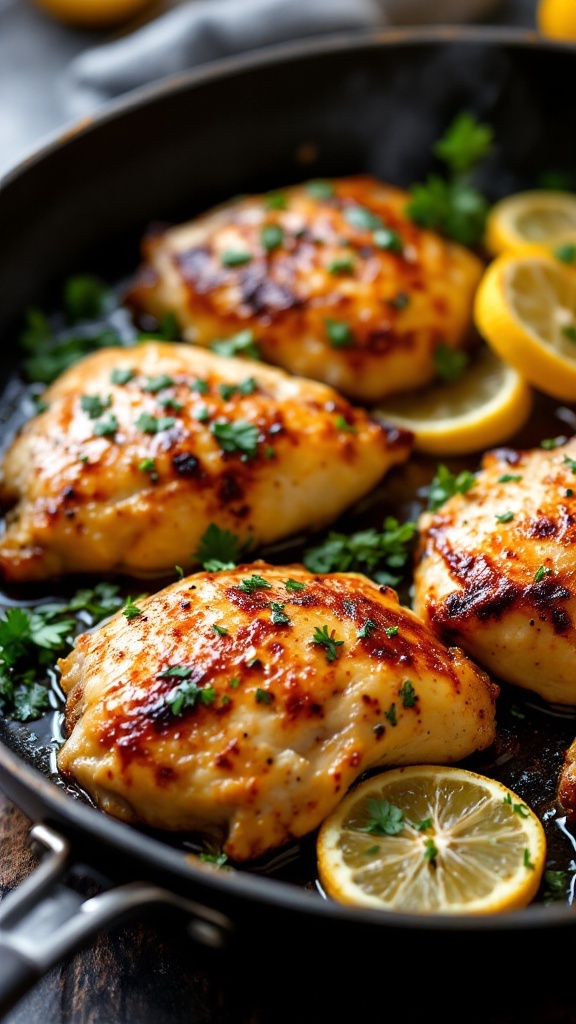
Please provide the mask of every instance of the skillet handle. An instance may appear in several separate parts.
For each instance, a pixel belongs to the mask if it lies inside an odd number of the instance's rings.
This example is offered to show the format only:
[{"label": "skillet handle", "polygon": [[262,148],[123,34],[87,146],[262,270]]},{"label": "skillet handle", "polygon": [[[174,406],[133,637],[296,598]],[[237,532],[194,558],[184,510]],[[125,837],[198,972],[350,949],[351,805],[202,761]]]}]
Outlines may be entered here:
[{"label": "skillet handle", "polygon": [[71,846],[63,836],[44,825],[36,825],[30,830],[29,840],[45,852],[40,864],[18,889],[6,896],[0,905],[0,1017],[4,1016],[41,977],[65,956],[82,948],[100,931],[128,920],[143,916],[144,912],[171,912],[182,917],[191,939],[213,949],[223,949],[231,940],[234,930],[232,921],[220,912],[145,881],[136,882],[110,888],[88,899],[69,884]]}]

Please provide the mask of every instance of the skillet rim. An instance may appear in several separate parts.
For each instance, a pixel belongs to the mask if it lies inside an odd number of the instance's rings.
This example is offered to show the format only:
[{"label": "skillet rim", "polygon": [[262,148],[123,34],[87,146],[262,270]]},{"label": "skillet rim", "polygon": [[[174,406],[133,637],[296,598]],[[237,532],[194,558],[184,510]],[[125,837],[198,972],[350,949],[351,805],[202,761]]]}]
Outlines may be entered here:
[{"label": "skillet rim", "polygon": [[[37,769],[27,763],[0,740],[0,783],[10,799],[29,817],[27,809],[37,799],[44,809],[43,824],[55,824],[65,835],[67,828],[87,841],[97,840],[101,847],[93,858],[97,870],[102,847],[148,865],[156,876],[159,872],[173,883],[196,884],[197,895],[210,894],[223,910],[222,898],[231,897],[237,906],[265,905],[265,910],[278,909],[361,926],[370,924],[375,930],[426,933],[474,933],[485,934],[544,931],[551,928],[576,926],[576,916],[570,904],[532,905],[520,911],[494,916],[452,915],[419,915],[345,906],[310,893],[289,883],[243,871],[211,873],[190,864],[181,853],[162,842],[67,795]],[[101,110],[66,124],[50,134],[0,178],[0,204],[7,186],[60,150],[74,145],[75,140],[96,132],[112,121],[120,121],[134,111],[216,80],[220,81],[255,70],[265,72],[273,63],[292,63],[318,55],[418,45],[424,47],[432,43],[506,45],[523,50],[559,50],[576,55],[576,44],[546,39],[534,29],[492,26],[479,24],[397,28],[340,32],[260,49],[210,62],[200,67],[170,75],[157,82],[140,87],[106,103]],[[27,799],[20,799],[22,789]]]}]

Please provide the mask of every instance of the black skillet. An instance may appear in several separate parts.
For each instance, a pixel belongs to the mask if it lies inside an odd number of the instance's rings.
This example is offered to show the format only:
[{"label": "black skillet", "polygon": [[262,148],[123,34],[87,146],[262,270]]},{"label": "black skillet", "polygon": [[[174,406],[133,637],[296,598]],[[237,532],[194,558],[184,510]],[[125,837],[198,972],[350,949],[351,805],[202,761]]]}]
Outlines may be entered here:
[{"label": "black skillet", "polygon": [[[432,146],[454,115],[466,108],[494,127],[497,146],[479,183],[490,199],[537,184],[543,172],[561,171],[576,180],[576,48],[542,41],[531,32],[482,28],[448,28],[334,37],[230,60],[140,91],[54,141],[7,176],[0,190],[0,359],[6,385],[1,407],[6,441],[17,397],[18,337],[27,307],[56,308],[64,277],[79,270],[99,273],[111,282],[120,281],[137,266],[139,238],[152,222],[179,220],[238,193],[273,188],[312,177],[368,172],[405,187],[433,169]],[[60,781],[51,768],[46,721],[25,726],[0,722],[0,783],[7,794],[35,824],[30,835],[42,857],[36,873],[3,903],[0,919],[0,1010],[6,1011],[43,973],[98,932],[126,918],[164,912],[176,915],[189,939],[218,951],[223,961],[263,975],[272,969],[279,996],[277,1021],[287,1000],[318,978],[318,963],[323,960],[339,995],[381,1010],[389,988],[418,1016],[430,1014],[429,993],[441,991],[443,1018],[450,1017],[455,986],[467,988],[466,1012],[452,1010],[456,1019],[530,1020],[535,978],[540,998],[569,978],[576,921],[570,890],[560,902],[537,901],[525,911],[494,918],[424,918],[342,907],[323,898],[315,884],[312,838],[292,859],[248,871],[207,870],[189,863],[179,842],[131,828],[100,813]],[[471,764],[508,782],[547,822],[550,864],[570,871],[575,848],[555,804],[555,785],[564,750],[576,733],[576,721],[505,691],[501,706],[498,745]],[[536,444],[542,437],[571,431],[570,415],[539,399],[534,417],[517,443]],[[369,511],[379,522],[405,498],[401,476],[379,491]],[[502,983],[519,1016],[496,1017],[494,1007],[503,1005]],[[86,877],[96,895],[86,899]],[[547,977],[542,963],[553,963],[553,974]],[[353,509],[345,523],[356,523]]]}]

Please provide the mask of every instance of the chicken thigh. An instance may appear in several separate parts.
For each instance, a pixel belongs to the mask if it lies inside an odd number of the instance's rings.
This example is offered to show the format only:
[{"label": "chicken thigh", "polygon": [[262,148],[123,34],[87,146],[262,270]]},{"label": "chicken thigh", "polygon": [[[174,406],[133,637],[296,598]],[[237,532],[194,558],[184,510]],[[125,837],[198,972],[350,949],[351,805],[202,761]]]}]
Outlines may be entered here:
[{"label": "chicken thigh", "polygon": [[389,395],[429,383],[436,375],[434,355],[439,346],[462,347],[471,333],[473,296],[484,266],[470,250],[415,225],[405,213],[409,194],[364,175],[288,187],[279,192],[239,198],[181,225],[151,234],[143,244],[143,263],[125,298],[129,304],[158,318],[167,313],[176,314],[185,340],[204,346],[244,331],[258,347],[264,359],[297,374],[324,381],[350,397],[370,405]]},{"label": "chicken thigh", "polygon": [[425,512],[420,521],[420,543],[415,578],[414,609],[444,639],[461,645],[476,661],[501,680],[530,691],[552,704],[576,706],[576,437],[557,447],[518,451],[504,448],[487,453],[470,491],[450,497],[435,513]]},{"label": "chicken thigh", "polygon": [[102,810],[128,822],[166,830],[201,830],[220,837],[228,857],[239,862],[251,860],[313,830],[343,797],[350,785],[364,770],[377,766],[454,762],[490,745],[495,738],[495,703],[499,688],[457,648],[446,647],[411,611],[399,605],[396,593],[359,574],[314,575],[299,565],[274,566],[261,561],[214,573],[198,572],[138,602],[139,613],[127,618],[120,612],[94,632],[80,635],[72,652],[59,663],[66,705],[67,737],[57,756],[61,772],[76,780]]},{"label": "chicken thigh", "polygon": [[47,408],[26,424],[5,455],[0,476],[0,503],[8,509],[6,530],[0,540],[0,576],[9,581],[43,580],[67,573],[94,572],[156,577],[173,572],[176,565],[188,570],[198,564],[197,549],[202,536],[213,521],[254,548],[301,531],[321,528],[374,487],[391,467],[406,460],[411,450],[412,434],[381,425],[326,386],[247,360],[221,357],[194,346],[145,341],[131,348],[106,348],[79,361],[44,392]]}]

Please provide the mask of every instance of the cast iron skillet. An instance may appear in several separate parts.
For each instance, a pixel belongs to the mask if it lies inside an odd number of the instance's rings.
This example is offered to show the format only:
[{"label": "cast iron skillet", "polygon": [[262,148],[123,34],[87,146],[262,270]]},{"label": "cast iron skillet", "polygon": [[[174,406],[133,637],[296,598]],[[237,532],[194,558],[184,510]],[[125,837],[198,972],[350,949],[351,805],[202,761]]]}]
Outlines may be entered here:
[{"label": "cast iron skillet", "polygon": [[[481,184],[491,199],[533,185],[544,170],[557,169],[576,174],[576,49],[540,40],[534,33],[482,28],[451,28],[338,36],[227,61],[138,92],[49,144],[6,177],[0,190],[1,367],[7,381],[18,362],[17,336],[27,307],[50,306],[67,274],[90,270],[116,281],[136,266],[140,236],[151,222],[178,220],[238,193],[274,188],[311,177],[367,172],[402,186],[422,179],[433,166],[431,147],[454,115],[465,108],[492,125],[499,143]],[[303,963],[317,965],[320,954],[341,966],[340,991],[359,968],[367,984],[388,982],[411,998],[415,981],[422,995],[463,975],[473,990],[473,1007],[494,1007],[496,1000],[488,979],[497,972],[519,1008],[526,978],[542,977],[542,959],[554,958],[554,977],[561,980],[571,963],[570,944],[576,936],[576,914],[570,900],[496,918],[425,918],[342,907],[324,899],[313,885],[253,872],[214,871],[190,864],[176,846],[105,816],[56,783],[43,748],[30,735],[34,729],[3,722],[0,734],[0,781],[4,790],[35,824],[30,837],[45,854],[36,873],[3,903],[0,925],[0,1008],[6,1009],[53,964],[114,922],[150,911],[170,911],[184,920],[191,939],[231,955],[262,975],[267,956],[282,967],[285,986],[297,989]],[[576,732],[576,720],[561,726],[554,742],[546,740],[549,717],[542,708],[528,723],[523,738],[508,737],[509,780],[528,793],[539,792],[542,812],[553,806],[556,776],[565,746]],[[79,878],[90,877],[97,895],[86,901]],[[9,388],[3,398],[4,420],[10,403]],[[573,855],[566,835],[564,856]]]}]

